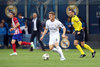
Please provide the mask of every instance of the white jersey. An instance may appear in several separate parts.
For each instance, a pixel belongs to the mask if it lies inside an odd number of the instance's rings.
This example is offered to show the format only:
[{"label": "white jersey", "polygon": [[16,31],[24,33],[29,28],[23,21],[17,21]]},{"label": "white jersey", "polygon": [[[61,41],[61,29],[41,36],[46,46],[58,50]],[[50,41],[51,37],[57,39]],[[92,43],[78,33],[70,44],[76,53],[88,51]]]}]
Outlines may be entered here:
[{"label": "white jersey", "polygon": [[55,19],[53,22],[49,20],[46,21],[46,29],[49,29],[50,33],[50,37],[57,36],[59,36],[59,27],[64,28],[65,28],[63,24],[58,20]]},{"label": "white jersey", "polygon": [[47,20],[46,25],[46,29],[49,29],[50,33],[49,45],[54,45],[57,41],[59,43],[60,40],[59,27],[64,28],[65,28],[63,24],[59,21],[55,19],[53,22],[49,20]]}]

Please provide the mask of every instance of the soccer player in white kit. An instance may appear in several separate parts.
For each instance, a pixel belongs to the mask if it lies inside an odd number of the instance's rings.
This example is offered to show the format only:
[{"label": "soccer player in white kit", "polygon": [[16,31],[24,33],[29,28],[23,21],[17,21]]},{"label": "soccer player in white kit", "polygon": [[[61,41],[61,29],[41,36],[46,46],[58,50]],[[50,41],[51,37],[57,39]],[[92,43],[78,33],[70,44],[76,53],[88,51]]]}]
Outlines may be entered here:
[{"label": "soccer player in white kit", "polygon": [[[51,11],[50,13],[49,11],[49,20],[46,21],[46,29],[44,30],[44,34],[43,32],[41,39],[40,37],[40,40],[43,40],[43,38],[47,32],[49,28],[50,34],[49,38],[50,36],[49,43],[49,49],[55,51],[53,52],[57,52],[60,56],[60,60],[62,61],[66,60],[63,54],[62,50],[59,45],[60,37],[59,31],[59,27],[61,27],[63,30],[62,38],[66,37],[65,36],[66,29],[62,23],[58,20],[55,19],[55,13]],[[55,45],[56,48],[54,48]]]}]

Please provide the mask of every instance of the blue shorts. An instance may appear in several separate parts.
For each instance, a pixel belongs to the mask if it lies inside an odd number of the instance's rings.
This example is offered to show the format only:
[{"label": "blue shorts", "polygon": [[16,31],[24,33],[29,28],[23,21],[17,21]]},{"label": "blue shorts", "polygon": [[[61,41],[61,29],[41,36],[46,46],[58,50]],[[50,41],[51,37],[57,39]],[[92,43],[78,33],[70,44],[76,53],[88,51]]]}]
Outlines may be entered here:
[{"label": "blue shorts", "polygon": [[14,40],[21,41],[22,41],[22,34],[15,34],[17,35],[13,35],[12,39]]}]

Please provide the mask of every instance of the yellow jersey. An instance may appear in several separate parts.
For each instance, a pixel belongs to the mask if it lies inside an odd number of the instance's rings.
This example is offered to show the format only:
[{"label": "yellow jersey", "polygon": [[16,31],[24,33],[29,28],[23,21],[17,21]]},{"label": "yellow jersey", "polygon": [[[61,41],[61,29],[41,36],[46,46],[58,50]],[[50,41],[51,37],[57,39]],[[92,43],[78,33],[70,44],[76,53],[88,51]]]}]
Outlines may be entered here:
[{"label": "yellow jersey", "polygon": [[82,24],[78,17],[75,15],[71,18],[71,22],[75,30],[75,31],[79,31],[83,29],[82,26]]}]

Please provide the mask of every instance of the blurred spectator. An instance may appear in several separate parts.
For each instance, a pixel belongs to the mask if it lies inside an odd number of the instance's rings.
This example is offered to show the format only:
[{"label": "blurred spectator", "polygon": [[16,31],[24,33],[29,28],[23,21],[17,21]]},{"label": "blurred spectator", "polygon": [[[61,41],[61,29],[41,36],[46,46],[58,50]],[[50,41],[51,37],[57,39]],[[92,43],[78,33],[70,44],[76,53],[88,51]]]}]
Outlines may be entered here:
[{"label": "blurred spectator", "polygon": [[73,28],[71,23],[71,19],[69,17],[66,22],[65,20],[65,22],[66,32],[70,34],[71,33],[73,32]]},{"label": "blurred spectator", "polygon": [[1,27],[0,31],[1,35],[4,35],[4,44],[7,48],[8,46],[8,33],[7,35],[8,30],[9,26],[8,28],[8,23],[4,21],[6,20],[4,19],[2,19],[0,25],[0,29]]},{"label": "blurred spectator", "polygon": [[8,24],[5,20],[6,19],[2,19],[1,22],[8,32],[8,27],[9,29]]},{"label": "blurred spectator", "polygon": [[82,18],[83,17],[79,17],[79,18],[82,23],[83,30],[85,31],[85,23]]},{"label": "blurred spectator", "polygon": [[3,28],[4,27],[3,23],[0,23],[0,28]]},{"label": "blurred spectator", "polygon": [[24,18],[23,18],[21,13],[19,13],[18,18],[19,24],[20,22],[20,27],[23,33],[24,30],[26,35],[27,33],[28,35],[28,30],[27,23],[26,23]]}]

